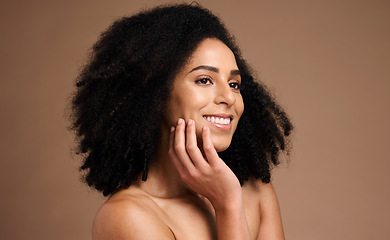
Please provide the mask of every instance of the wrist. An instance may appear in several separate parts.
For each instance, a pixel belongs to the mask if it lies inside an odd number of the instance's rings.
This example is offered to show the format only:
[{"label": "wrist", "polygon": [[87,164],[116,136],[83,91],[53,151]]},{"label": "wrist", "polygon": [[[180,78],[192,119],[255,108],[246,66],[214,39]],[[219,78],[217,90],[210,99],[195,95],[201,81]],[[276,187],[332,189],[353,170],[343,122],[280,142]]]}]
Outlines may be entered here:
[{"label": "wrist", "polygon": [[240,192],[230,197],[225,197],[214,201],[210,201],[214,208],[216,212],[227,212],[239,210],[243,209],[243,204],[242,193]]}]

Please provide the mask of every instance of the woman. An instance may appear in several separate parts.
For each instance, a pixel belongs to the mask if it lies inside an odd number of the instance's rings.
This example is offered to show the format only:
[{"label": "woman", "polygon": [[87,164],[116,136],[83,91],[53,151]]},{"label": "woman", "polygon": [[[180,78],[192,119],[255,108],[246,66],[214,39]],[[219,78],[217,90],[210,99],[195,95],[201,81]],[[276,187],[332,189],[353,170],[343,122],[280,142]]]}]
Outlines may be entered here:
[{"label": "woman", "polygon": [[278,203],[270,179],[270,168],[278,163],[278,154],[285,149],[292,126],[285,114],[261,84],[255,82],[232,37],[217,17],[207,10],[197,6],[183,4],[157,8],[118,20],[105,32],[94,46],[91,59],[77,80],[77,89],[73,101],[73,126],[80,138],[79,149],[84,158],[81,170],[85,171],[85,181],[109,198],[98,211],[93,226],[93,239],[284,239]]}]

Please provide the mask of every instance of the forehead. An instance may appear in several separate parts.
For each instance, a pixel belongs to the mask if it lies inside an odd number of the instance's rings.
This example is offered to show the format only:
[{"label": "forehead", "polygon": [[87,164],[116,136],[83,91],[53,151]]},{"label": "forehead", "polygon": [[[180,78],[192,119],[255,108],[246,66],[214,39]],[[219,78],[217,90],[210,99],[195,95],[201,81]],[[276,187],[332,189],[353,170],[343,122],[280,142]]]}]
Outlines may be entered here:
[{"label": "forehead", "polygon": [[217,39],[204,39],[198,46],[189,59],[188,63],[184,66],[184,70],[188,70],[188,68],[193,68],[202,65],[212,66],[219,69],[231,71],[232,70],[238,69],[233,52],[227,47],[224,43]]}]

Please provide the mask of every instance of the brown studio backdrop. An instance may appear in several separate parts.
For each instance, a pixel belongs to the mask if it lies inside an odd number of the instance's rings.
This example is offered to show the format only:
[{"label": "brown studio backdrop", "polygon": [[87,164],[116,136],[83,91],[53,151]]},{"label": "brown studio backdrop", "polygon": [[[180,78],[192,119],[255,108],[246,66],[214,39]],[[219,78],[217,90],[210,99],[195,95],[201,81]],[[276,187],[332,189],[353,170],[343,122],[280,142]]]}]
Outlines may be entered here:
[{"label": "brown studio backdrop", "polygon": [[[204,6],[214,11],[235,35],[244,55],[262,80],[272,89],[295,123],[294,148],[289,165],[285,164],[274,171],[274,184],[279,197],[287,239],[313,240],[344,239],[388,239],[390,208],[389,145],[390,59],[390,18],[388,1],[355,1],[349,0],[245,1],[198,1]],[[0,112],[1,116],[0,155],[0,239],[90,239],[94,214],[104,199],[81,182],[78,171],[79,159],[72,157],[73,135],[66,130],[67,122],[64,116],[64,109],[73,88],[73,82],[86,59],[89,48],[103,30],[115,19],[168,1],[42,1],[0,2],[0,24],[2,31],[0,41]]]}]

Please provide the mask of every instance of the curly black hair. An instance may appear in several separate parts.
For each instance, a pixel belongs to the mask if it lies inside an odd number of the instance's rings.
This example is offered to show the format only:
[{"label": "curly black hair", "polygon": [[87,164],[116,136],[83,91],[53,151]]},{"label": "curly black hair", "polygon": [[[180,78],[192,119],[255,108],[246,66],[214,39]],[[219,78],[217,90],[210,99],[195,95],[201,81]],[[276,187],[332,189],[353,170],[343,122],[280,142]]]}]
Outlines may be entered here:
[{"label": "curly black hair", "polygon": [[270,181],[270,169],[279,163],[278,158],[279,152],[287,150],[288,138],[292,129],[292,125],[285,113],[262,84],[253,78],[250,68],[242,57],[233,37],[217,17],[208,10],[196,4],[178,4],[176,5],[162,6],[141,12],[131,17],[124,17],[116,21],[105,31],[94,45],[89,61],[76,80],[76,90],[72,100],[72,127],[79,139],[77,153],[83,156],[83,163],[80,169],[84,174],[84,179],[88,185],[102,192],[104,196],[112,194],[119,188],[128,187],[137,180],[153,160],[159,144],[160,122],[171,92],[175,75],[186,63],[200,42],[207,38],[220,39],[234,54],[242,78],[241,93],[244,101],[245,109],[229,148],[219,155],[232,170],[242,184],[250,178],[260,179],[266,183]]}]

